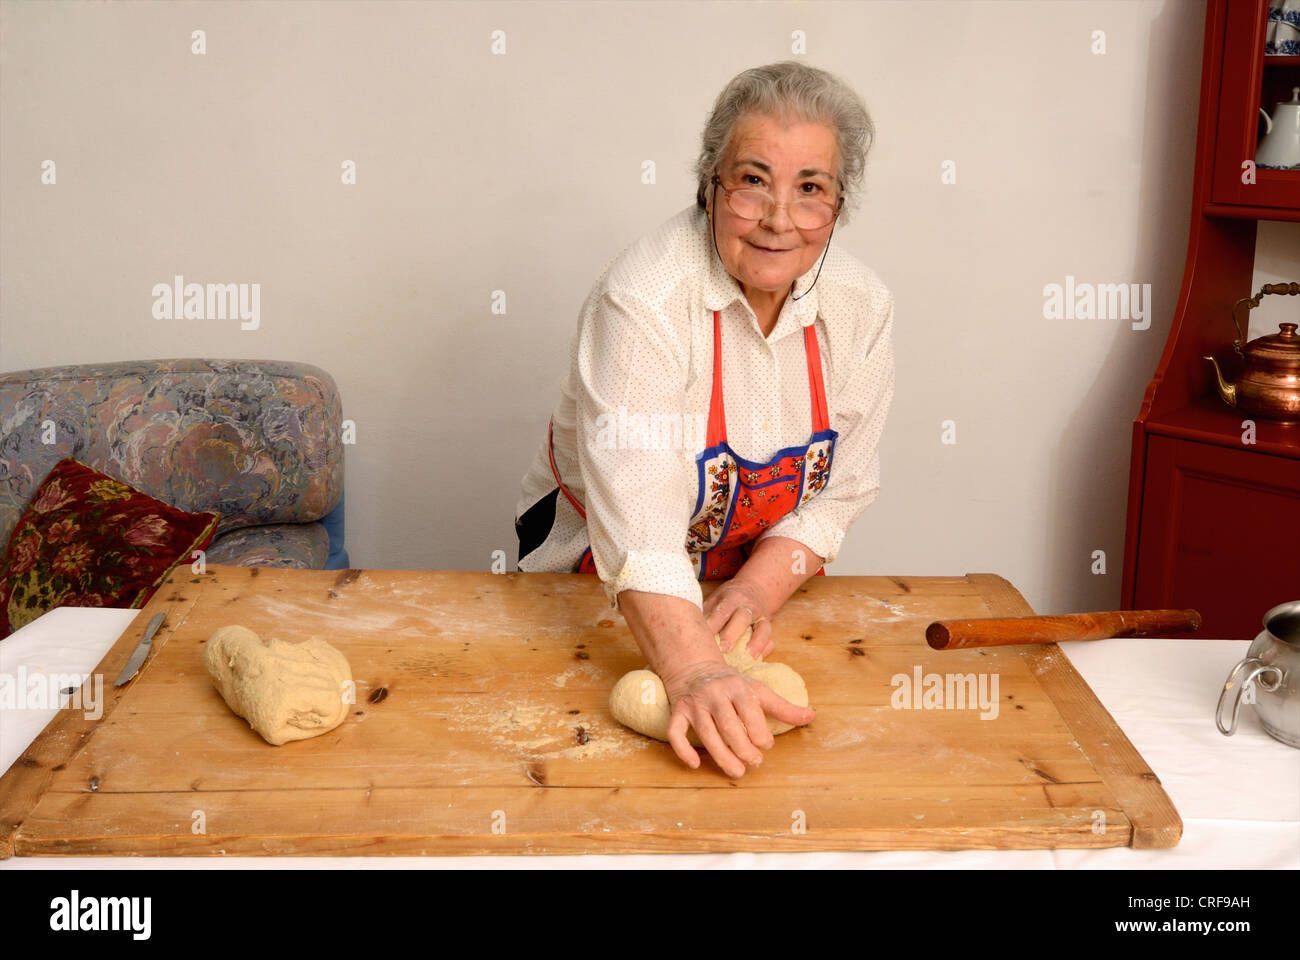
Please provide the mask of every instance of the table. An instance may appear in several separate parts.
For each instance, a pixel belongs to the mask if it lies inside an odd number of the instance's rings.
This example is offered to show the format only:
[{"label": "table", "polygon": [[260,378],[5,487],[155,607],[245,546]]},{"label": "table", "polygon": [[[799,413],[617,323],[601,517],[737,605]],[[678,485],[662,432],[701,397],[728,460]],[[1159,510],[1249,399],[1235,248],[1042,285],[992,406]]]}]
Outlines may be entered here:
[{"label": "table", "polygon": [[[417,858],[420,865],[552,866],[650,863],[658,867],[684,863],[719,865],[757,864],[910,866],[934,864],[945,866],[1202,866],[1229,865],[1294,866],[1300,863],[1300,827],[1297,823],[1300,753],[1263,735],[1248,708],[1236,738],[1222,738],[1213,727],[1212,706],[1223,676],[1246,648],[1240,641],[1172,640],[1118,640],[1068,645],[1063,649],[1098,685],[1103,701],[1142,750],[1163,758],[1155,769],[1184,813],[1187,831],[1181,845],[1170,850],[899,851],[856,853],[687,854],[561,857],[491,857]],[[203,859],[90,859],[94,865],[185,866],[250,863],[242,858]],[[355,866],[358,858],[263,859],[251,860],[259,865],[325,867],[344,860]],[[4,863],[4,868],[63,868],[84,863],[81,858],[47,861],[19,856]],[[880,593],[878,580],[898,584],[897,578],[816,578],[870,587],[861,594]],[[361,864],[374,867],[410,865],[407,857],[360,859]],[[1230,780],[1245,776],[1253,786],[1241,796],[1226,787]],[[893,604],[902,612],[886,614],[902,623],[915,613],[905,602]],[[293,605],[272,587],[260,603]],[[227,576],[250,577],[246,568],[231,568]],[[119,611],[77,611],[81,614],[123,614]],[[572,608],[572,595],[555,598]],[[409,604],[398,602],[399,615],[409,611]],[[839,589],[846,584],[833,584],[819,589]],[[926,599],[913,597],[912,604],[926,604]],[[519,575],[527,578],[559,575]]]}]

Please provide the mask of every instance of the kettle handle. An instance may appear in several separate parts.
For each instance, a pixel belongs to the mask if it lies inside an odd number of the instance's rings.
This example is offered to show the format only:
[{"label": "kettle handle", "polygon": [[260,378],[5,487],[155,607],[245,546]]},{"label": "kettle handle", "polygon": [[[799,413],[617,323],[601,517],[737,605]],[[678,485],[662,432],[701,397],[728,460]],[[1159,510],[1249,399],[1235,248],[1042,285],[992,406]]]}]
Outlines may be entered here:
[{"label": "kettle handle", "polygon": [[1238,335],[1233,344],[1236,353],[1244,358],[1245,335],[1237,315],[1238,308],[1243,304],[1249,304],[1248,310],[1258,307],[1263,296],[1271,294],[1288,295],[1300,295],[1300,282],[1269,283],[1262,286],[1259,292],[1252,297],[1241,298],[1234,303],[1232,310],[1232,318]]},{"label": "kettle handle", "polygon": [[1272,132],[1273,122],[1269,114],[1261,107],[1259,107],[1260,112],[1263,116],[1266,123],[1266,127],[1265,136]]},{"label": "kettle handle", "polygon": [[[1234,667],[1225,682],[1216,710],[1215,718],[1218,729],[1227,737],[1235,733],[1242,696],[1245,688],[1263,674],[1270,673],[1274,675],[1261,681],[1261,685],[1268,690],[1275,689],[1281,682],[1282,672],[1278,667],[1268,664],[1257,658],[1252,657],[1243,660]],[[1225,728],[1223,716],[1230,692],[1233,694],[1231,699],[1232,707],[1230,722]],[[1243,669],[1247,670],[1244,677],[1238,678]]]}]

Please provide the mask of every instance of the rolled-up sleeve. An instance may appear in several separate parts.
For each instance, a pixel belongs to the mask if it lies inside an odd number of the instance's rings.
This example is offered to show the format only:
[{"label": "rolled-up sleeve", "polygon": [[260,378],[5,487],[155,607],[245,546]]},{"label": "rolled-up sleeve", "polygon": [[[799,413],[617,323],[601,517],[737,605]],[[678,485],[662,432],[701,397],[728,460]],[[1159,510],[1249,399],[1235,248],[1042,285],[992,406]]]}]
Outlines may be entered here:
[{"label": "rolled-up sleeve", "polygon": [[894,362],[892,344],[894,302],[891,296],[880,320],[863,325],[864,333],[854,347],[850,370],[837,393],[828,399],[832,427],[838,433],[832,458],[830,477],[825,489],[763,532],[759,540],[773,536],[786,537],[800,542],[829,563],[837,556],[848,529],[865,508],[877,498],[880,486],[880,465],[878,447],[894,392]]},{"label": "rolled-up sleeve", "polygon": [[687,356],[679,355],[671,328],[655,311],[634,297],[613,290],[599,293],[580,330],[576,403],[577,459],[584,487],[587,524],[594,563],[611,605],[617,607],[617,593],[628,589],[681,597],[702,608],[702,592],[685,545],[694,493],[693,460],[684,455],[681,444],[665,443],[656,427],[686,415]]}]

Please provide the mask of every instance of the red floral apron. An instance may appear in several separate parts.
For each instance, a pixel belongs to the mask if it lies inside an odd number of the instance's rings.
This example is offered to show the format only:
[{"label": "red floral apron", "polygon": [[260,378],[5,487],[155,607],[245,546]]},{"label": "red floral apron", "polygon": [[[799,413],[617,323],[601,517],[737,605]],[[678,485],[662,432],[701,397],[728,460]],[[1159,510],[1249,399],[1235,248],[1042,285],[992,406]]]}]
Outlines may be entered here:
[{"label": "red floral apron", "polygon": [[[828,483],[837,431],[830,429],[818,343],[813,323],[803,327],[812,409],[812,434],[805,445],[780,449],[768,463],[757,463],[737,456],[727,443],[722,382],[720,315],[715,309],[713,381],[705,449],[696,457],[699,473],[699,494],[685,542],[698,579],[719,580],[732,578],[752,552],[754,542],[765,529],[820,492]],[[552,470],[561,491],[584,520],[587,514],[559,478],[553,454],[552,425],[548,429],[548,451]],[[589,546],[581,556],[576,573],[597,573]]]}]

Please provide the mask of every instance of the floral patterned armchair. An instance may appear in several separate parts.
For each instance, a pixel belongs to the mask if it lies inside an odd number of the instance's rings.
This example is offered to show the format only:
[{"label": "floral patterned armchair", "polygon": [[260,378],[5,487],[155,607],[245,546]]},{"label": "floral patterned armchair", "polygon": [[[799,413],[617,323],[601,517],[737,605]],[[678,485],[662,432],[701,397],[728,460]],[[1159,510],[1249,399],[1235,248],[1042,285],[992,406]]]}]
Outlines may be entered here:
[{"label": "floral patterned armchair", "polygon": [[330,374],[305,363],[250,360],[170,359],[53,367],[0,374],[0,550],[38,487],[57,462],[68,455],[181,510],[218,512],[222,518],[206,556],[207,563],[336,569],[350,565],[344,544],[341,398]]}]

